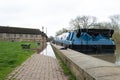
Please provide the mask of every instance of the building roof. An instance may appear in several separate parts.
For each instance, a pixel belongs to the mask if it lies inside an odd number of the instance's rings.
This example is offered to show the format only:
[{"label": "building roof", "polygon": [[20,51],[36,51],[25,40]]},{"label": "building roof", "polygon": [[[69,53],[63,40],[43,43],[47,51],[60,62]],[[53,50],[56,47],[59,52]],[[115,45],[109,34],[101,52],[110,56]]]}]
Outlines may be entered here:
[{"label": "building roof", "polygon": [[0,26],[0,33],[7,33],[20,34],[41,34],[42,33],[39,29],[35,29],[25,28],[11,27],[5,26]]}]

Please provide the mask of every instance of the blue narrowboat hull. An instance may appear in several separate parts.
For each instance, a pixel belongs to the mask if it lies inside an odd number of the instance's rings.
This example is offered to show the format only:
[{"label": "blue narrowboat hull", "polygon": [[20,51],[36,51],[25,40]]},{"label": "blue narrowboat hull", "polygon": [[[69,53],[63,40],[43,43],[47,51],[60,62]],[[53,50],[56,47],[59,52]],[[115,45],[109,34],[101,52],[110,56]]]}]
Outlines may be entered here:
[{"label": "blue narrowboat hull", "polygon": [[114,53],[116,48],[115,45],[70,45],[67,47],[81,52],[94,53]]},{"label": "blue narrowboat hull", "polygon": [[56,43],[61,45],[65,47],[66,49],[69,48],[82,52],[89,53],[89,52],[96,53],[114,53],[116,48],[116,46],[114,40],[111,39],[114,32],[114,30],[110,29],[77,29],[79,30],[75,30],[70,32],[66,35],[60,35],[57,37],[56,37],[55,41]]}]

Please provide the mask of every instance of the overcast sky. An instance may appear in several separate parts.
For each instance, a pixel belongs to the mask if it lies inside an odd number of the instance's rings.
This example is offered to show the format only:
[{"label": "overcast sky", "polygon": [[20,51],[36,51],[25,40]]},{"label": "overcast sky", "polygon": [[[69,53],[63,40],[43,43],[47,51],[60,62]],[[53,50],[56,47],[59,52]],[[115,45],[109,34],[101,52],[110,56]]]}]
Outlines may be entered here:
[{"label": "overcast sky", "polygon": [[42,28],[42,26],[44,26],[44,30],[46,33],[46,27],[47,29],[47,35],[50,36],[54,36],[56,32],[57,31],[63,28],[69,27],[69,24],[70,20],[75,18],[78,16],[84,15],[88,15],[97,17],[97,20],[100,21],[107,21],[109,16],[116,14],[120,14],[120,0],[0,0],[0,25],[3,26],[23,27],[28,28],[36,28],[41,30]]}]

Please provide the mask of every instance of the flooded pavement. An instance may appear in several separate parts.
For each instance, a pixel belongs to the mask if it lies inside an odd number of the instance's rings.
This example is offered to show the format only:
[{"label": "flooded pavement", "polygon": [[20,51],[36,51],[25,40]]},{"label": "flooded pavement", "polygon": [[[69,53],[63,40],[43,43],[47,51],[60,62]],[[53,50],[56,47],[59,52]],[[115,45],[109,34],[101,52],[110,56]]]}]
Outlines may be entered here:
[{"label": "flooded pavement", "polygon": [[48,56],[55,58],[56,58],[56,57],[52,48],[49,42],[48,41],[47,46],[43,51],[38,54],[40,54]]}]

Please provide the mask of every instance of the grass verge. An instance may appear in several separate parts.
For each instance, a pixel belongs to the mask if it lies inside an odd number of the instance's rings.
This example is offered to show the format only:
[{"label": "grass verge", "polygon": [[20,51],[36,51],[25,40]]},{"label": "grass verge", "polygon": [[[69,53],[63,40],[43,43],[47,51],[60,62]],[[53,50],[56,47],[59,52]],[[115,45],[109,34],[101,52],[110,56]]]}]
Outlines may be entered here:
[{"label": "grass verge", "polygon": [[37,46],[38,45],[34,42],[6,42],[2,41],[4,42],[0,42],[0,80],[4,80],[7,75],[16,67],[18,66],[23,62],[35,52],[35,49],[34,51],[32,50],[23,50],[21,46],[21,44],[28,43],[32,44],[31,45],[30,47],[32,48],[36,48]]},{"label": "grass verge", "polygon": [[75,77],[67,66],[62,60],[58,54],[59,54],[58,50],[53,46],[52,47],[54,52],[56,56],[59,61],[59,63],[64,72],[65,75],[69,76],[69,80],[76,80],[76,78]]}]

